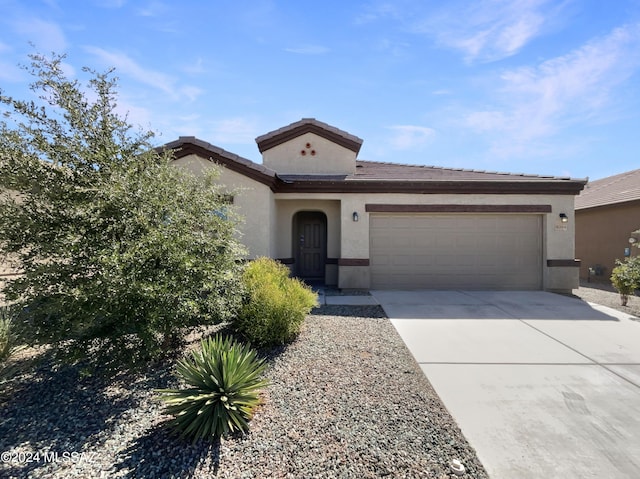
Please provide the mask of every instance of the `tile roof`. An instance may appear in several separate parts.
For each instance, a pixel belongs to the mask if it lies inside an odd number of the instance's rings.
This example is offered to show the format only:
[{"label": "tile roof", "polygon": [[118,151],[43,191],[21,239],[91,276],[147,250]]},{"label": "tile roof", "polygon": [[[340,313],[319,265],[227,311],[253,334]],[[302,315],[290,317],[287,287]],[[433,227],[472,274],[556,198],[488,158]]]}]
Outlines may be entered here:
[{"label": "tile roof", "polygon": [[588,183],[580,194],[575,200],[575,210],[584,209],[640,200],[640,169],[627,172],[593,181]]},{"label": "tile roof", "polygon": [[568,177],[558,177],[519,173],[508,173],[468,169],[418,165],[412,165],[382,162],[364,161],[358,160],[356,164],[356,173],[353,179],[394,180],[477,180],[515,181],[519,180],[558,181],[575,181]]},{"label": "tile roof", "polygon": [[261,153],[278,145],[284,143],[305,133],[311,132],[351,150],[358,153],[362,145],[363,140],[356,136],[313,118],[303,118],[303,119],[258,137],[255,140]]},{"label": "tile roof", "polygon": [[587,180],[564,177],[544,176],[516,173],[504,173],[462,169],[365,161],[357,160],[355,174],[345,175],[276,175],[283,182],[278,185],[278,192],[322,192],[339,191],[343,192],[430,193],[489,193],[512,194],[578,194]]},{"label": "tile roof", "polygon": [[277,176],[286,181],[311,181],[315,180],[352,181],[366,180],[381,181],[456,181],[460,180],[467,181],[479,180],[500,181],[515,181],[519,180],[530,181],[577,181],[568,177],[543,176],[532,174],[496,172],[468,169],[418,165],[413,165],[385,162],[380,162],[356,160],[356,174],[348,175],[289,174]]},{"label": "tile roof", "polygon": [[176,159],[193,153],[221,164],[228,168],[269,186],[275,192],[302,192],[421,193],[465,193],[538,194],[579,194],[587,180],[564,177],[545,176],[517,173],[503,173],[486,171],[356,160],[356,173],[348,175],[324,175],[320,174],[288,175],[281,175],[271,169],[208,143],[193,137],[181,137],[159,149],[176,149]]}]

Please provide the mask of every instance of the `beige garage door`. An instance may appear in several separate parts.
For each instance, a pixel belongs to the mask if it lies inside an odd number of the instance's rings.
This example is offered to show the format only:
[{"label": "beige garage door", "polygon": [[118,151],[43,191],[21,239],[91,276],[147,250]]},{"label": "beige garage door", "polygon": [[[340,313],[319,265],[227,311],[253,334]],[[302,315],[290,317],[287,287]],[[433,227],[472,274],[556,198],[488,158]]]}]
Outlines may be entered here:
[{"label": "beige garage door", "polygon": [[385,289],[416,289],[423,288],[446,289],[540,289],[542,282],[542,251],[541,215],[450,214],[382,214],[370,214],[370,259],[372,288]]}]

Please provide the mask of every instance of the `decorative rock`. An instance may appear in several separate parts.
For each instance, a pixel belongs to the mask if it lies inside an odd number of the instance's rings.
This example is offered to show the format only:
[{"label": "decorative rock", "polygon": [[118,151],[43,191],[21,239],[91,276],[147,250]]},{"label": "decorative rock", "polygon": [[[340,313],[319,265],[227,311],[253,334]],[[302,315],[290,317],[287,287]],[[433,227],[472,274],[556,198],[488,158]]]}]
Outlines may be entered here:
[{"label": "decorative rock", "polygon": [[331,305],[318,308],[308,317],[299,338],[285,348],[266,354],[270,365],[266,375],[270,385],[263,390],[264,401],[251,421],[249,435],[224,438],[214,444],[199,442],[194,445],[171,436],[166,424],[171,418],[165,415],[154,389],[180,386],[172,374],[175,362],[153,365],[146,374],[125,374],[120,381],[108,381],[98,378],[80,378],[72,367],[54,371],[46,367],[2,385],[0,407],[0,452],[35,452],[45,450],[84,453],[83,461],[18,464],[0,464],[0,477],[33,478],[205,477],[230,478],[282,477],[364,478],[381,476],[414,478],[450,476],[448,458],[455,457],[473,479],[488,479],[484,469],[393,327],[378,306]]},{"label": "decorative rock", "polygon": [[453,472],[457,475],[463,475],[465,472],[465,468],[463,464],[457,459],[453,459],[455,460],[452,460],[450,465],[452,472]]}]

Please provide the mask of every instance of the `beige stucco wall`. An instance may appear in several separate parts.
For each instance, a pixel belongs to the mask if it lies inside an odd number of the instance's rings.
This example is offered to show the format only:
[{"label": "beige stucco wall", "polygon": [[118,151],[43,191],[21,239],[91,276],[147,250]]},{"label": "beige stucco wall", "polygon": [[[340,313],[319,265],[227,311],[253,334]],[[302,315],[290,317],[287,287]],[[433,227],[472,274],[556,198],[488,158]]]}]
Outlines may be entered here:
[{"label": "beige stucco wall", "polygon": [[[555,205],[551,214],[544,215],[543,227],[545,231],[543,246],[543,289],[551,291],[568,292],[579,286],[579,267],[550,267],[546,266],[546,260],[561,259],[575,259],[575,229],[574,196],[557,196]],[[559,213],[565,213],[569,220],[563,224],[559,217]]]},{"label": "beige stucco wall", "polygon": [[3,305],[5,302],[5,298],[2,292],[7,282],[11,280],[16,279],[19,275],[19,268],[17,263],[14,258],[10,258],[1,254],[0,255],[0,305]]},{"label": "beige stucco wall", "polygon": [[220,173],[219,181],[225,192],[234,195],[234,206],[242,221],[239,227],[241,234],[240,240],[248,249],[248,258],[254,258],[260,256],[274,256],[272,237],[274,233],[275,215],[275,208],[273,195],[269,187],[236,172],[196,155],[189,155],[176,160],[172,163],[177,167],[186,169],[197,175],[208,169],[217,168]]},{"label": "beige stucco wall", "polygon": [[263,165],[281,174],[355,174],[356,153],[317,135],[312,133],[307,133],[263,152]]},{"label": "beige stucco wall", "polygon": [[[414,194],[288,193],[273,193],[267,186],[222,167],[220,181],[228,192],[234,192],[234,203],[245,220],[241,228],[244,235],[241,240],[250,250],[249,257],[265,255],[277,258],[289,258],[293,257],[292,242],[293,216],[300,211],[322,211],[327,217],[327,256],[354,264],[327,265],[326,280],[329,284],[336,282],[340,288],[368,289],[370,284],[369,267],[358,264],[358,260],[369,260],[369,215],[365,210],[365,204],[405,204],[550,205],[553,212],[541,215],[543,228],[542,275],[544,289],[568,291],[578,286],[578,267],[548,267],[546,261],[550,259],[568,260],[575,258],[575,230],[574,199],[573,195]],[[327,173],[327,167],[335,172],[354,162],[354,153],[312,134],[307,134],[265,152],[265,164],[270,154],[271,168],[292,173],[313,173],[322,168],[322,173]],[[217,167],[214,163],[193,155],[176,160],[176,165],[197,173],[206,168]],[[308,141],[318,152],[315,157],[294,158],[293,152],[304,147]],[[559,213],[565,213],[570,221],[561,224]],[[330,161],[322,164],[325,146]],[[353,212],[358,212],[359,221],[353,222]]]},{"label": "beige stucco wall", "polygon": [[[365,204],[464,204],[491,205],[507,204],[518,205],[551,205],[552,213],[542,214],[543,242],[543,272],[543,289],[568,291],[578,286],[578,267],[548,267],[545,261],[549,259],[575,259],[575,232],[574,199],[573,195],[527,195],[451,194],[418,195],[410,194],[319,194],[279,194],[275,195],[278,205],[285,200],[292,201],[310,200],[321,201],[331,200],[340,202],[340,229],[341,233],[340,258],[355,259],[369,259],[369,213],[365,212]],[[339,286],[343,288],[365,289],[369,287],[369,268],[365,266],[339,266]],[[561,223],[559,213],[565,213],[570,220],[566,223]],[[358,212],[359,222],[353,222],[353,212]]]},{"label": "beige stucco wall", "polygon": [[[7,281],[17,278],[20,274],[20,267],[17,256],[10,256],[0,253],[0,292],[4,289]],[[19,194],[12,190],[0,190],[0,195],[14,200],[20,198]],[[0,294],[0,305],[4,304],[4,295]]]}]

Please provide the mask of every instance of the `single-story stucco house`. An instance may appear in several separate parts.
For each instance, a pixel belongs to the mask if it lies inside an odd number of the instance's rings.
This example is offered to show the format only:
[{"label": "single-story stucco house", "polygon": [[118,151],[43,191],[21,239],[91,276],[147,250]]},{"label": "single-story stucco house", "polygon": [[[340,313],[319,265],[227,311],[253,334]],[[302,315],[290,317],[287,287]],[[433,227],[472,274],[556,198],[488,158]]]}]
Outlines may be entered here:
[{"label": "single-story stucco house", "polygon": [[363,161],[356,158],[363,142],[358,137],[312,118],[306,118],[256,138],[263,162],[258,164],[193,137],[182,137],[164,146],[175,151],[175,165],[198,173],[217,164],[221,169],[220,182],[236,193],[233,202],[245,220],[242,240],[248,248],[251,257],[268,256],[288,265],[295,276],[345,289],[497,289],[569,291],[578,285],[578,265],[574,252],[574,198],[584,187],[586,180],[566,178]]},{"label": "single-story stucco house", "polygon": [[634,234],[640,227],[640,169],[637,169],[589,182],[576,199],[575,207],[576,221],[576,255],[581,259],[580,278],[596,282],[608,282],[616,259],[623,259],[628,256],[635,256],[640,252],[636,246],[640,240],[640,235]]}]

